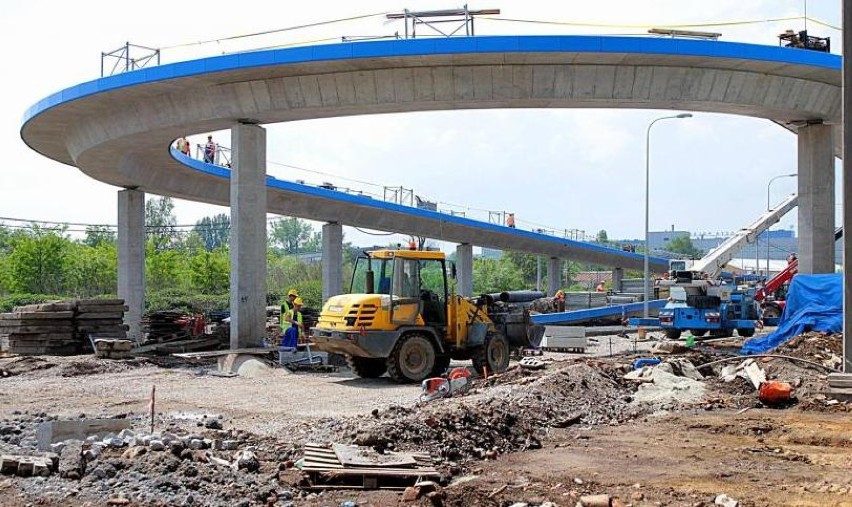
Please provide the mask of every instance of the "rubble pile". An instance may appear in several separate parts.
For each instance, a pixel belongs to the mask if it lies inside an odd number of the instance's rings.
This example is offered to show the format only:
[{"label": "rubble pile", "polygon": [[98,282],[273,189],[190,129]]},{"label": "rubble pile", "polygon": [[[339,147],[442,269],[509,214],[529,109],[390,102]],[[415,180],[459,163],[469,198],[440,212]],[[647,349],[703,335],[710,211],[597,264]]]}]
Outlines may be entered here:
[{"label": "rubble pile", "polygon": [[838,369],[842,366],[842,339],[843,335],[839,333],[832,334],[828,334],[817,332],[807,332],[792,339],[776,348],[772,353],[791,356],[814,361],[823,364],[828,367]]},{"label": "rubble pile", "polygon": [[562,428],[577,424],[585,425],[618,423],[644,413],[643,408],[630,406],[630,393],[585,363],[576,363],[536,375],[522,374],[515,370],[479,383],[465,396],[437,401],[411,408],[392,407],[384,411],[373,410],[373,418],[355,418],[339,429],[352,443],[372,447],[378,450],[417,450],[430,453],[439,463],[452,467],[470,460],[493,458],[504,453],[541,447],[540,440],[550,428]]}]

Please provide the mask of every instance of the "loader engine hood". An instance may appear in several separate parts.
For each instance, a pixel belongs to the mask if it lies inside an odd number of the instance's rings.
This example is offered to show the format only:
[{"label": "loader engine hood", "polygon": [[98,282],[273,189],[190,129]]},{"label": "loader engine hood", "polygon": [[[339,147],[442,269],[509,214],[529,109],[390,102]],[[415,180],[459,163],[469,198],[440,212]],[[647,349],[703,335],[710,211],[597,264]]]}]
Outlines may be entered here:
[{"label": "loader engine hood", "polygon": [[[325,304],[319,317],[316,327],[322,329],[333,329],[337,330],[358,329],[362,327],[369,328],[373,326],[378,312],[381,308],[383,295],[377,294],[345,294],[331,297]],[[388,296],[384,296],[386,308],[389,303]]]}]

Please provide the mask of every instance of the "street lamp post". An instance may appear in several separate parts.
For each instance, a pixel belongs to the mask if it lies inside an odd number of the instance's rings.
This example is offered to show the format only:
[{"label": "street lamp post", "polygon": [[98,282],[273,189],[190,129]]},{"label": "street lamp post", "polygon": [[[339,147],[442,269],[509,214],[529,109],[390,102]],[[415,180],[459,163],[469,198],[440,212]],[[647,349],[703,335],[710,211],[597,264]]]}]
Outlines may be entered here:
[{"label": "street lamp post", "polygon": [[[782,178],[797,177],[797,173],[793,173],[789,174],[778,175],[773,177],[769,180],[767,187],[767,212],[771,210],[770,198],[770,194],[771,184],[776,180]],[[767,244],[766,249],[766,280],[768,281],[769,277],[770,263],[770,233],[769,229],[766,230],[767,236],[766,240]]]},{"label": "street lamp post", "polygon": [[657,118],[649,123],[646,133],[646,163],[645,186],[645,238],[644,261],[644,278],[643,315],[644,319],[649,317],[650,281],[649,253],[650,249],[649,238],[649,207],[650,187],[649,183],[650,179],[650,135],[652,126],[659,121],[669,119],[679,119],[692,117],[691,113],[682,113],[676,115]]}]

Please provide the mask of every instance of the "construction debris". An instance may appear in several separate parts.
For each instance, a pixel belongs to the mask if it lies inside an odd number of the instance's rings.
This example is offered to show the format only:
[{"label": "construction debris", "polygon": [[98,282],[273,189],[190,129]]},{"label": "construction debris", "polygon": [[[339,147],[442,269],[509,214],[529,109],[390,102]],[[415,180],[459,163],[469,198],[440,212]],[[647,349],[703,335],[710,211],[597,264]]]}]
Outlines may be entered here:
[{"label": "construction debris", "polygon": [[361,489],[403,489],[416,485],[421,478],[433,477],[438,478],[441,474],[432,466],[429,454],[419,453],[390,453],[380,454],[368,447],[348,446],[335,444],[330,448],[315,444],[305,444],[305,457],[301,461],[301,470],[305,477],[307,489],[320,489],[346,487]]},{"label": "construction debris", "polygon": [[94,340],[95,356],[99,358],[112,359],[126,359],[132,357],[131,353],[133,342],[129,340],[97,339]]}]

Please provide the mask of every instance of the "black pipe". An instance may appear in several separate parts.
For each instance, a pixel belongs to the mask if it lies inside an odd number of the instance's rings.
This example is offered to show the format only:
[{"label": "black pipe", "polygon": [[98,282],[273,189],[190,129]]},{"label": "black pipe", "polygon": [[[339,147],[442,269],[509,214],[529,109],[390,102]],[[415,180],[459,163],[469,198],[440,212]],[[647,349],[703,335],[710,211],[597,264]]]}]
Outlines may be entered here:
[{"label": "black pipe", "polygon": [[545,297],[545,293],[540,291],[528,290],[520,290],[518,291],[506,291],[499,293],[487,294],[494,300],[498,300],[507,303],[517,303],[530,302]]}]

